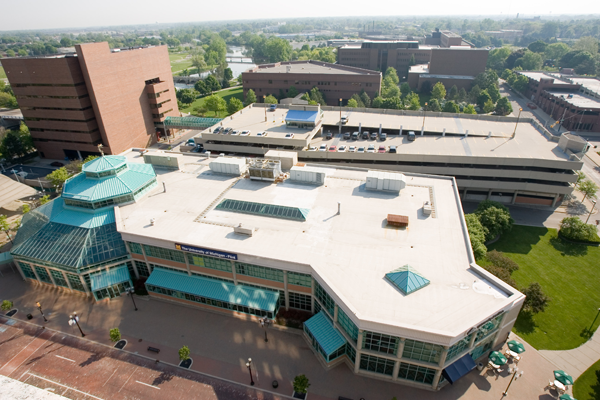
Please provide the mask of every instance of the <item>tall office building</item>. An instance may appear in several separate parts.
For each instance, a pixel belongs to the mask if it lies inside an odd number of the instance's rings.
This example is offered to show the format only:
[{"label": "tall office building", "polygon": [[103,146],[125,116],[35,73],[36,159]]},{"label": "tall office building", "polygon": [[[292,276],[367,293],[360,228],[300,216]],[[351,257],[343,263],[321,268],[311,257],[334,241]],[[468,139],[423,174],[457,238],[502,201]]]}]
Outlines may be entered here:
[{"label": "tall office building", "polygon": [[145,147],[155,142],[161,131],[155,125],[163,122],[167,116],[179,116],[167,48],[163,46],[142,48],[110,49],[107,42],[76,45],[76,53],[56,57],[12,58],[3,60],[3,65],[37,149],[42,157],[61,159],[67,157],[72,159],[99,154],[98,145],[102,145],[104,154],[117,154],[130,147]]}]

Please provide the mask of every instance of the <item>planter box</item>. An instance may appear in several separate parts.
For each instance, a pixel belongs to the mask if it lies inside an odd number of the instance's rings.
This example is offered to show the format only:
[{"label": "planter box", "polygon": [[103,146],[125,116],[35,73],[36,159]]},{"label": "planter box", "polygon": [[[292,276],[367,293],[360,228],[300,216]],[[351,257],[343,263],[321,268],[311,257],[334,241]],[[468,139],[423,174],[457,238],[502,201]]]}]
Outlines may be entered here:
[{"label": "planter box", "polygon": [[301,394],[294,391],[292,397],[298,399],[305,400],[307,397],[307,393]]}]

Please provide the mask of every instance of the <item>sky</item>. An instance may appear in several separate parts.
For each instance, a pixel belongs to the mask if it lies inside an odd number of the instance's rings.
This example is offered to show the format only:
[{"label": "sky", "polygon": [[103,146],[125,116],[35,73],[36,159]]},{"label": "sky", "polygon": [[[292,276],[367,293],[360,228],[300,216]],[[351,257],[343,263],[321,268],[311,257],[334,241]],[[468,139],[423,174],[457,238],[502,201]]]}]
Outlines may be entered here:
[{"label": "sky", "polygon": [[0,3],[3,17],[0,21],[0,31],[79,28],[102,26],[116,26],[144,24],[282,18],[331,16],[434,15],[448,16],[467,15],[477,16],[496,15],[515,17],[517,13],[530,16],[535,15],[589,14],[591,9],[600,14],[600,8],[596,0],[578,0],[566,2],[562,0],[533,1],[529,0],[507,0],[503,2],[472,0],[449,1],[430,0],[425,2],[389,0],[371,0],[367,2],[363,0],[307,0],[297,1],[275,0],[266,1],[232,0],[223,1],[181,0],[168,1],[162,0],[26,0],[15,1],[5,0]]}]

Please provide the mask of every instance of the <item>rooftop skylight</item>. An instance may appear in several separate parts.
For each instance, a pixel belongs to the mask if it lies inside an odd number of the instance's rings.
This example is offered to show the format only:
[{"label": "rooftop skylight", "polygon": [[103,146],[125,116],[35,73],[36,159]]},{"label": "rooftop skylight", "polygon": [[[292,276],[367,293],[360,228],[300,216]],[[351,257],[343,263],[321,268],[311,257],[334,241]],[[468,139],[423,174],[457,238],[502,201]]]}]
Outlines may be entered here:
[{"label": "rooftop skylight", "polygon": [[230,211],[248,214],[300,221],[305,221],[310,210],[300,208],[265,204],[229,199],[225,199],[215,207],[216,210]]}]

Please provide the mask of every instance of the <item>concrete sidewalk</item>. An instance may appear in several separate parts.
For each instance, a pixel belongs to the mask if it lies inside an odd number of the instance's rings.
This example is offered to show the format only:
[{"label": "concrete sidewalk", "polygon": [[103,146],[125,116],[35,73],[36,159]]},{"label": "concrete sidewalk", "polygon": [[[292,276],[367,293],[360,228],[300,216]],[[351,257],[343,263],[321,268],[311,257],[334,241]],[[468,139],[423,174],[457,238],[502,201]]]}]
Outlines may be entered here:
[{"label": "concrete sidewalk", "polygon": [[[75,310],[81,317],[81,326],[88,339],[110,345],[108,334],[110,328],[117,327],[128,341],[127,350],[174,364],[178,362],[177,350],[185,344],[192,350],[193,370],[248,385],[249,378],[245,363],[249,356],[253,359],[256,387],[286,395],[292,394],[291,382],[297,374],[306,374],[311,383],[309,394],[311,399],[335,399],[339,396],[370,399],[436,399],[499,400],[511,379],[506,369],[498,378],[475,370],[454,384],[446,387],[437,393],[379,380],[354,375],[346,365],[340,365],[329,371],[325,371],[298,330],[268,329],[269,341],[265,344],[263,330],[256,323],[160,301],[136,299],[139,311],[134,311],[130,298],[121,298],[108,302],[96,304],[86,297],[22,281],[19,275],[6,267],[0,280],[0,297],[12,300],[19,311],[15,317],[24,320],[29,312],[34,316],[33,323],[44,324],[35,302],[40,301],[48,319],[47,327],[79,336],[78,328],[67,325],[68,315]],[[556,366],[543,357],[534,349],[526,344],[527,351],[518,367],[526,373],[511,385],[510,394],[512,398],[525,400],[553,398],[544,389]],[[161,349],[159,356],[146,350],[149,345]],[[279,381],[279,388],[273,390],[270,383],[275,379]]]},{"label": "concrete sidewalk", "polygon": [[566,371],[576,379],[584,373],[591,366],[600,359],[600,335],[597,330],[591,338],[591,339],[576,349],[555,351],[547,350],[541,350],[540,354],[554,364]]}]

